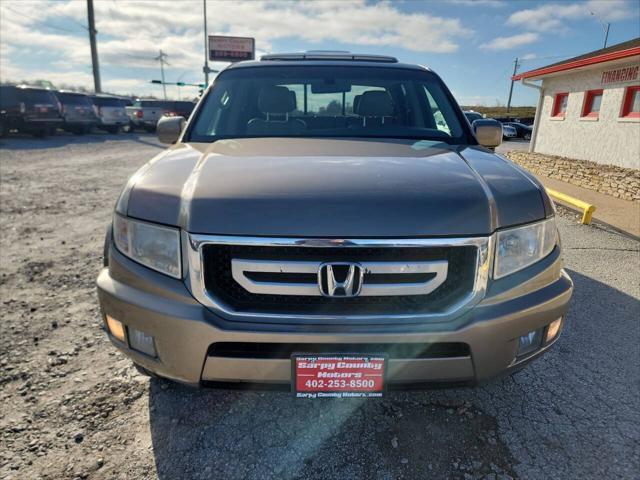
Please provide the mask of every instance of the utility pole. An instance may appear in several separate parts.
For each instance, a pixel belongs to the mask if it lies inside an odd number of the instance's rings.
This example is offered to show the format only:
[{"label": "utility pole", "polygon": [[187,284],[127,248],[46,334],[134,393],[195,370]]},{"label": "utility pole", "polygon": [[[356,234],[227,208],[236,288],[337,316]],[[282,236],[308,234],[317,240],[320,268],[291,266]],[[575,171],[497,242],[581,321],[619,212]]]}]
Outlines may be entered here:
[{"label": "utility pole", "polygon": [[88,22],[88,27],[92,61],[92,66],[94,81],[94,89],[96,93],[101,93],[101,86],[96,39],[97,30],[95,28],[94,10],[93,5],[93,0],[87,0]]},{"label": "utility pole", "polygon": [[517,72],[518,67],[520,66],[518,58],[516,58],[514,62],[514,68],[510,87],[507,105],[507,114],[510,110],[512,97],[514,83],[513,76],[515,76]]},{"label": "utility pole", "polygon": [[607,44],[609,31],[610,27],[610,23],[608,22],[604,22],[601,17],[592,11],[589,11],[590,14],[596,18],[601,25],[603,30],[604,36],[604,41],[603,48],[606,48]]},{"label": "utility pole", "polygon": [[158,60],[160,62],[161,74],[161,79],[163,87],[164,100],[168,100],[167,99],[164,70],[164,65],[165,63],[169,63],[164,59],[169,56],[161,50],[159,50],[159,54],[158,56],[154,58],[154,60]]},{"label": "utility pole", "polygon": [[204,61],[204,65],[203,70],[205,77],[205,85],[209,85],[209,74],[210,72],[208,64],[208,46],[207,23],[207,17],[206,0],[203,0],[204,22],[204,54],[205,52]]}]

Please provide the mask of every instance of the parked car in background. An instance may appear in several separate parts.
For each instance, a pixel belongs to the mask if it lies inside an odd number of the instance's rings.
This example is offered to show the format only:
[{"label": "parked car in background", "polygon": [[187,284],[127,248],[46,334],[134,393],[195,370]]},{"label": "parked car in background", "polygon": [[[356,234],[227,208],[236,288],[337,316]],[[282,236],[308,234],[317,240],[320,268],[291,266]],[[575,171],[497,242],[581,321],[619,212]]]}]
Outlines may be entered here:
[{"label": "parked car in background", "polygon": [[528,125],[518,122],[507,122],[502,125],[507,125],[515,129],[518,138],[522,138],[526,140],[530,140],[532,136],[532,130],[533,130],[532,126]]},{"label": "parked car in background", "polygon": [[132,106],[126,108],[131,124],[131,129],[143,129],[149,132],[155,131],[158,120],[164,116],[181,116],[188,119],[195,106],[194,102],[186,101],[173,101],[147,100],[139,99],[134,101]]},{"label": "parked car in background", "polygon": [[512,126],[508,124],[502,124],[503,138],[504,139],[517,138],[517,133],[516,129]]},{"label": "parked car in background", "polygon": [[97,127],[113,134],[117,133],[123,128],[129,126],[129,120],[126,112],[126,108],[123,99],[109,95],[98,94],[91,97],[95,113],[98,120]]},{"label": "parked car in background", "polygon": [[173,107],[170,111],[169,114],[173,116],[181,116],[188,120],[195,106],[195,103],[188,101],[176,101],[170,103],[173,103]]},{"label": "parked car in background", "polygon": [[0,85],[0,135],[5,135],[11,130],[16,130],[20,132],[33,134],[42,137],[53,134],[58,127],[62,125],[61,109],[60,103],[52,91],[46,89],[24,86]]},{"label": "parked car in background", "polygon": [[483,119],[486,117],[482,114],[471,110],[472,111],[464,111],[463,113],[471,125],[475,120]]},{"label": "parked car in background", "polygon": [[131,131],[138,129],[142,129],[148,132],[155,131],[158,120],[169,112],[172,112],[174,107],[173,102],[156,100],[145,100],[139,99],[134,101],[132,106],[126,107],[127,114],[129,118]]},{"label": "parked car in background", "polygon": [[82,93],[63,91],[58,91],[55,94],[61,104],[61,113],[63,120],[62,128],[66,131],[81,135],[90,132],[97,124],[97,117],[94,111],[92,102],[89,96]]}]

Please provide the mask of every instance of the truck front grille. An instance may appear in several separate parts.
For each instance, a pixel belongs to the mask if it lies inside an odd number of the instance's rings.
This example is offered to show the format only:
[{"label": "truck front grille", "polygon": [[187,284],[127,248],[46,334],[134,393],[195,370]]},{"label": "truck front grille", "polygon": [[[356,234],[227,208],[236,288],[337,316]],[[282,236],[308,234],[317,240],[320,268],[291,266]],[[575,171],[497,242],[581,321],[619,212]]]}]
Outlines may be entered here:
[{"label": "truck front grille", "polygon": [[[294,315],[342,316],[365,315],[409,315],[443,313],[473,292],[476,273],[478,247],[473,245],[426,247],[348,247],[278,246],[219,244],[203,244],[202,249],[202,273],[206,294],[237,312]],[[420,282],[428,282],[435,276],[430,273],[416,273],[417,269],[409,269],[396,274],[382,273],[369,273],[370,269],[364,269],[362,295],[350,297],[324,297],[316,286],[318,275],[313,266],[332,262],[336,263],[347,262],[365,266],[390,264],[411,266],[429,264],[446,264],[445,277],[435,289],[424,294],[392,294],[408,290],[406,286]],[[255,293],[245,282],[242,286],[232,272],[232,262],[239,259],[249,271],[252,265],[261,262],[271,265],[307,265],[307,273],[293,267],[294,273],[284,268],[280,270],[269,267],[267,272],[246,272],[247,282],[258,282],[262,285],[278,285],[284,281],[288,285],[307,285],[307,294],[294,294],[302,289],[292,290],[293,294]],[[385,294],[376,295],[381,285],[395,287],[387,289]]]}]

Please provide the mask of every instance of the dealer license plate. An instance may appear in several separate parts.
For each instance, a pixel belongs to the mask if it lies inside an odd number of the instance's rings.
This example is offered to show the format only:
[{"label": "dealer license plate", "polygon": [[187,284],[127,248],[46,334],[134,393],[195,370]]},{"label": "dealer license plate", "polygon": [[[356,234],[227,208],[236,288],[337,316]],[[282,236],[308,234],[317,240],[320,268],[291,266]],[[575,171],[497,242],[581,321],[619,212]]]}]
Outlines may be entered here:
[{"label": "dealer license plate", "polygon": [[292,388],[297,398],[324,398],[382,397],[385,385],[386,359],[385,355],[366,355],[348,354],[315,355],[297,354],[292,356],[292,373],[293,383]]}]

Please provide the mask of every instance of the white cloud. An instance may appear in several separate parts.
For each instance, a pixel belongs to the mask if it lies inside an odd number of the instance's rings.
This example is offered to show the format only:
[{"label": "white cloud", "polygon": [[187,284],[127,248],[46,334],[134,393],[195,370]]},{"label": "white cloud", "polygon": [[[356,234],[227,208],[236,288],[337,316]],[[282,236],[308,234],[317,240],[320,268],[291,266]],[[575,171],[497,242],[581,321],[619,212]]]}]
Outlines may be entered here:
[{"label": "white cloud", "polygon": [[537,54],[533,53],[529,53],[520,57],[520,60],[532,60],[537,58]]},{"label": "white cloud", "polygon": [[[426,13],[404,13],[392,2],[371,3],[366,0],[340,1],[225,1],[208,2],[209,33],[249,36],[255,36],[257,51],[271,52],[275,41],[289,40],[315,44],[320,48],[328,42],[348,44],[366,51],[381,47],[394,47],[416,52],[435,53],[450,53],[458,50],[460,42],[474,33],[457,18],[437,16]],[[203,61],[202,0],[166,1],[131,1],[124,2],[95,1],[99,59],[102,69],[129,67],[157,70],[159,65],[152,60],[160,48],[169,55],[168,73],[177,76],[188,69],[199,79]],[[86,2],[69,0],[59,2],[2,0],[0,4],[1,53],[0,74],[5,78],[17,75],[23,78],[31,78],[36,70],[49,73],[48,78],[66,77],[72,71],[78,72],[79,83],[90,71],[91,62],[86,29]],[[27,60],[38,53],[48,53],[52,63],[33,69]],[[123,79],[122,85],[131,88],[135,79]],[[211,66],[218,69],[225,64]],[[9,69],[7,59],[12,62]]]},{"label": "white cloud", "polygon": [[480,49],[495,51],[512,49],[524,45],[533,43],[539,40],[539,35],[536,33],[528,32],[526,33],[518,34],[511,36],[498,37],[480,45]]},{"label": "white cloud", "polygon": [[469,6],[498,7],[503,7],[508,4],[503,0],[448,0],[449,3],[458,5]]},{"label": "white cloud", "polygon": [[537,8],[521,10],[510,15],[507,21],[508,25],[534,31],[545,32],[555,30],[565,30],[567,22],[584,19],[594,13],[604,21],[609,22],[626,19],[631,15],[628,2],[624,0],[591,0],[585,3],[561,3],[545,4]]}]

